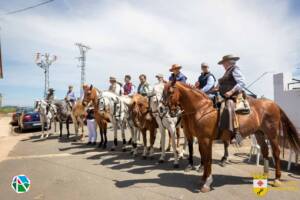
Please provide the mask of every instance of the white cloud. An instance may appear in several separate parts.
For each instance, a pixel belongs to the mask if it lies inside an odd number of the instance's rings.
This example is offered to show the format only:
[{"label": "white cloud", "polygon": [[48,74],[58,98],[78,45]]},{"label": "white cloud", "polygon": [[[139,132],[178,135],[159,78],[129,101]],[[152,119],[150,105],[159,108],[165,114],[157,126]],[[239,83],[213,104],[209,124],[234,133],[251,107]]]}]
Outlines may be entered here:
[{"label": "white cloud", "polygon": [[[109,1],[86,3],[65,0],[68,10],[64,15],[56,12],[34,14],[30,12],[5,18],[3,27],[5,55],[9,61],[16,61],[25,65],[26,69],[18,67],[9,71],[5,83],[17,85],[21,83],[16,81],[19,77],[11,73],[23,73],[31,77],[29,81],[25,83],[29,86],[42,88],[41,70],[36,67],[33,61],[34,52],[48,52],[58,55],[58,61],[52,66],[51,73],[52,86],[62,90],[69,84],[80,84],[80,72],[76,66],[79,62],[74,59],[79,53],[74,43],[79,41],[89,45],[93,48],[87,53],[87,75],[88,81],[102,88],[107,87],[107,80],[110,75],[114,75],[121,79],[126,74],[132,74],[137,82],[137,75],[145,72],[153,83],[155,73],[162,72],[167,75],[169,66],[174,63],[181,63],[184,67],[184,71],[192,84],[197,79],[200,63],[204,61],[211,64],[211,69],[218,77],[222,75],[223,69],[215,63],[225,54],[232,53],[241,56],[240,65],[249,83],[266,71],[278,72],[291,70],[299,61],[300,37],[299,18],[291,17],[288,9],[289,3],[277,0],[267,1],[237,1],[233,0],[223,1],[154,1]],[[272,81],[272,76],[268,75],[255,85],[252,89],[260,95],[273,96]]]}]

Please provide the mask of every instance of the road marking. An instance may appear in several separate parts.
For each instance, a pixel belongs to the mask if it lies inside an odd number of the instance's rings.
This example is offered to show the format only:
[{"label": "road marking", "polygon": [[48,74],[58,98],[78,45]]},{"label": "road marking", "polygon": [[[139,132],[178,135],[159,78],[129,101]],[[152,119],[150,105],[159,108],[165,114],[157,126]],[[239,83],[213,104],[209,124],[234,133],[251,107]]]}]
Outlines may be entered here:
[{"label": "road marking", "polygon": [[20,156],[16,156],[8,157],[4,160],[15,160],[24,159],[41,158],[45,158],[62,157],[74,156],[91,155],[96,155],[100,153],[98,152],[87,152],[89,153],[81,154],[64,153],[54,154],[48,154],[36,155]]}]

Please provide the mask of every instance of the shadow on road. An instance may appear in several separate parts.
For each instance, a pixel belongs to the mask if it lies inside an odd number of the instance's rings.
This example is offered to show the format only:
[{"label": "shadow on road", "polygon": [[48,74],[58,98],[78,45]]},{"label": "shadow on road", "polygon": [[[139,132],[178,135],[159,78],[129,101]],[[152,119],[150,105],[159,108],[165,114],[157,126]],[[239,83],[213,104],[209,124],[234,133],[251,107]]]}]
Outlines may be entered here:
[{"label": "shadow on road", "polygon": [[[136,184],[144,183],[149,184],[157,184],[163,186],[171,187],[184,188],[194,193],[198,193],[201,185],[201,181],[199,176],[195,175],[179,173],[160,173],[157,178],[141,179],[136,179],[120,181],[115,180],[115,185],[119,188],[124,188],[132,186]],[[218,174],[214,174],[213,176],[214,182],[213,180],[212,188],[216,188],[221,187],[225,185],[245,185],[243,184],[251,185],[253,180],[252,178],[248,178],[237,176],[224,175]]]}]

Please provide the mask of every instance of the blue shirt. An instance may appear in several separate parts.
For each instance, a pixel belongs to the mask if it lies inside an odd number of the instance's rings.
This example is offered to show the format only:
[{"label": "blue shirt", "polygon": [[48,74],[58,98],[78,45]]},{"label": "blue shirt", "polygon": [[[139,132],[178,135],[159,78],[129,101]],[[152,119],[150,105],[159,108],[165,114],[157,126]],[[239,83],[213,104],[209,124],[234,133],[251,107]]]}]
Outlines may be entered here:
[{"label": "blue shirt", "polygon": [[[183,74],[180,72],[180,73],[176,75],[176,81],[177,81],[181,82],[186,83],[187,77]],[[169,78],[169,81],[173,81],[173,72]]]},{"label": "blue shirt", "polygon": [[66,96],[67,99],[71,101],[76,101],[75,93],[72,91],[73,92],[68,92]]}]

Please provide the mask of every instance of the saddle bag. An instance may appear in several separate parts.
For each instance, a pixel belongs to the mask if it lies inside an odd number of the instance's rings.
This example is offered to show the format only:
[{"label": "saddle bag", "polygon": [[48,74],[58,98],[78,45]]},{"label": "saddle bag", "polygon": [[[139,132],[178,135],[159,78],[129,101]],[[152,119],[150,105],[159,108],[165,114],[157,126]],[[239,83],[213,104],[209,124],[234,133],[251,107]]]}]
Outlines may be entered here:
[{"label": "saddle bag", "polygon": [[243,92],[242,92],[238,94],[236,98],[235,111],[237,114],[241,114],[245,115],[250,113],[250,105],[248,101],[245,93]]}]

